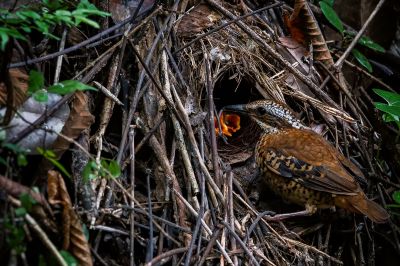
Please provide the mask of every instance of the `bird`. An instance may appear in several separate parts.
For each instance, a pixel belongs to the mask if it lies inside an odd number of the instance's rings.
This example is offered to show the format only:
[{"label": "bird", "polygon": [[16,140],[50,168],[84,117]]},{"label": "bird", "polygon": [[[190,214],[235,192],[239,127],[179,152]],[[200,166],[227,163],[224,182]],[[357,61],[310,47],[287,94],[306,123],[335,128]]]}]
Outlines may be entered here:
[{"label": "bird", "polygon": [[261,180],[266,183],[268,187],[286,201],[305,207],[305,210],[294,215],[312,215],[319,209],[338,207],[354,213],[363,214],[376,223],[384,223],[388,221],[389,215],[385,209],[373,201],[368,199],[357,180],[365,180],[362,171],[342,154],[331,144],[320,135],[316,133],[302,123],[289,108],[274,100],[259,100],[245,104],[230,105],[223,107],[221,111],[247,115],[261,128],[261,135],[255,146],[255,159],[261,176]]}]

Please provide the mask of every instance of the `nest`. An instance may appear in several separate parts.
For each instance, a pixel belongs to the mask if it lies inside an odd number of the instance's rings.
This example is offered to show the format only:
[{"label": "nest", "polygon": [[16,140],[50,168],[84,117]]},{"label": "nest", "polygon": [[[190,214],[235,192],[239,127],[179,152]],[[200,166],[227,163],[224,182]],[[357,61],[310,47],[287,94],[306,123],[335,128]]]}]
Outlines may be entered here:
[{"label": "nest", "polygon": [[[375,159],[377,139],[369,121],[375,115],[368,112],[372,105],[364,89],[353,86],[351,97],[331,84],[320,87],[327,75],[322,66],[310,67],[306,53],[298,52],[302,44],[292,45],[283,36],[286,30],[282,22],[282,5],[236,19],[252,12],[249,6],[243,4],[218,3],[210,0],[205,4],[191,6],[185,1],[177,1],[178,5],[158,7],[149,12],[140,23],[131,24],[119,45],[104,47],[103,53],[94,60],[91,68],[84,66],[78,76],[89,81],[95,79],[112,89],[124,106],[110,104],[113,100],[87,93],[93,107],[91,114],[101,113],[91,128],[91,134],[82,134],[71,155],[72,182],[80,217],[91,230],[91,239],[96,261],[125,265],[129,263],[152,265],[168,262],[172,265],[184,264],[287,265],[332,265],[377,260],[383,257],[382,247],[388,250],[395,249],[397,241],[387,240],[391,233],[398,237],[398,231],[391,230],[388,225],[373,226],[365,218],[338,210],[323,210],[313,216],[280,222],[268,222],[268,215],[301,210],[300,207],[285,203],[270,190],[253,185],[257,172],[252,155],[261,130],[252,122],[244,117],[241,121],[241,129],[225,140],[215,134],[214,119],[224,105],[246,103],[258,99],[272,99],[290,107],[304,123],[324,136],[366,173],[374,173],[366,189],[370,198],[376,197],[383,203],[388,200],[393,187],[382,169]],[[82,148],[101,158],[114,158],[121,166],[122,173],[119,179],[96,178],[87,183],[83,182],[80,174],[90,158]],[[90,150],[89,139],[94,144]]]}]

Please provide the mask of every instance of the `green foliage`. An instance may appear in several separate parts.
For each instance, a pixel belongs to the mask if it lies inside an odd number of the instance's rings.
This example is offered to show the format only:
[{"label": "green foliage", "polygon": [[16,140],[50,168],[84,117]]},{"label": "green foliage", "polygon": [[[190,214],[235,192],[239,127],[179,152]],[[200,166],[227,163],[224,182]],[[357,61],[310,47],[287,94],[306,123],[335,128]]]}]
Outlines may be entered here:
[{"label": "green foliage", "polygon": [[324,0],[322,1],[328,4],[329,4],[332,8],[334,4],[334,0]]},{"label": "green foliage", "polygon": [[358,50],[354,48],[352,51],[353,56],[355,57],[358,62],[370,72],[372,72],[372,66],[366,56],[363,54]]},{"label": "green foliage", "polygon": [[67,251],[63,250],[61,250],[60,253],[63,258],[67,264],[69,266],[78,266],[78,262],[77,261],[73,255]]},{"label": "green foliage", "polygon": [[82,172],[83,181],[86,182],[95,179],[99,177],[110,178],[112,179],[117,178],[121,175],[121,171],[120,167],[116,161],[107,159],[102,159],[99,164],[92,160],[87,163]]},{"label": "green foliage", "polygon": [[374,103],[376,108],[379,110],[384,112],[383,119],[384,121],[388,123],[390,122],[394,122],[397,126],[400,131],[400,94],[382,90],[380,89],[373,89],[374,92],[385,100],[388,103],[384,103],[378,102]]},{"label": "green foliage", "polygon": [[71,178],[71,176],[61,163],[58,162],[56,155],[52,150],[45,150],[39,147],[38,146],[37,150],[39,153],[40,154],[48,160],[57,168],[66,176],[70,178]]},{"label": "green foliage", "polygon": [[326,18],[339,32],[343,34],[344,30],[343,24],[340,19],[339,17],[332,7],[332,5],[326,1],[320,1],[319,4],[322,12]]},{"label": "green foliage", "polygon": [[[340,33],[346,37],[355,37],[356,33],[344,30],[343,24],[339,17],[332,7],[335,0],[324,0],[319,2],[320,7],[322,12],[326,18]],[[378,52],[385,52],[385,49],[381,46],[373,41],[369,37],[363,36],[359,39],[358,44]],[[352,52],[353,55],[360,64],[370,72],[372,72],[372,66],[367,58],[357,49],[353,49]]]},{"label": "green foliage", "polygon": [[398,204],[400,205],[400,190],[396,191],[395,191],[392,196],[393,200]]},{"label": "green foliage", "polygon": [[[0,144],[1,148],[9,150],[17,156],[17,165],[21,167],[26,166],[28,163],[26,157],[26,152],[28,152],[15,144],[9,143],[3,141],[3,142]],[[5,159],[0,157],[0,163],[8,167],[10,167]]]},{"label": "green foliage", "polygon": [[75,80],[66,80],[53,85],[47,88],[47,91],[44,87],[44,77],[42,73],[34,70],[31,70],[29,74],[29,81],[28,92],[36,101],[41,102],[48,102],[48,93],[52,93],[61,95],[65,95],[77,91],[91,90],[96,91],[96,89],[90,86]]},{"label": "green foliage", "polygon": [[5,237],[6,242],[9,248],[13,250],[18,254],[20,254],[26,251],[25,237],[25,233],[23,228],[22,225],[12,223],[8,216],[5,216],[3,222]]},{"label": "green foliage", "polygon": [[76,91],[80,91],[91,90],[96,91],[96,89],[90,86],[75,80],[66,80],[51,86],[47,89],[48,92],[57,94],[62,95],[64,95],[72,93]]},{"label": "green foliage", "polygon": [[[375,42],[368,37],[366,36],[362,36],[357,43],[363,46],[378,52],[385,52],[385,49],[380,45]],[[346,35],[350,37],[355,37],[356,35],[356,33],[345,30],[344,33]]]},{"label": "green foliage", "polygon": [[37,8],[25,6],[14,13],[12,13],[4,9],[0,9],[0,24],[3,24],[0,28],[0,48],[3,52],[10,38],[20,39],[26,41],[27,39],[23,36],[35,30],[50,38],[60,39],[49,31],[56,25],[64,25],[68,27],[79,26],[82,22],[95,28],[99,28],[99,24],[90,18],[92,16],[98,16],[102,17],[109,16],[110,14],[99,10],[87,0],[81,0],[74,10],[70,11],[68,10],[68,6],[64,0],[42,0],[41,5]]}]

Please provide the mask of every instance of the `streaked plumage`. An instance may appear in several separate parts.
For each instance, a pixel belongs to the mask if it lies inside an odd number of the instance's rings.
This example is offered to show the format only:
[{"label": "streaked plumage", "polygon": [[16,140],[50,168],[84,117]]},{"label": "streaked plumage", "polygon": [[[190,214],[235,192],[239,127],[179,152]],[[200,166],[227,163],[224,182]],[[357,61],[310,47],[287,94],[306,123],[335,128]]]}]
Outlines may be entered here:
[{"label": "streaked plumage", "polygon": [[267,100],[262,100],[243,105],[225,106],[224,111],[233,111],[249,115],[261,128],[263,132],[256,146],[255,154],[257,164],[261,171],[262,178],[271,189],[288,201],[310,208],[327,208],[335,206],[357,213],[361,213],[367,216],[373,221],[379,223],[387,222],[389,214],[380,206],[367,198],[356,179],[364,181],[364,176],[358,167],[347,159],[322,137],[305,126],[294,116],[290,110],[273,101]]}]

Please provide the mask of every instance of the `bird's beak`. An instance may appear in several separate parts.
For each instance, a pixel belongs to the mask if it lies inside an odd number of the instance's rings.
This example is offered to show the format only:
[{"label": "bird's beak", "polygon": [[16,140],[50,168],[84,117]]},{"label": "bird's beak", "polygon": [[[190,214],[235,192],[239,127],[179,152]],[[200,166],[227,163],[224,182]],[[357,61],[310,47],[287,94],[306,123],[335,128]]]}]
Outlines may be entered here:
[{"label": "bird's beak", "polygon": [[228,111],[240,113],[246,113],[247,110],[246,105],[239,104],[237,105],[232,105],[224,106],[221,110],[221,112],[226,111]]}]

